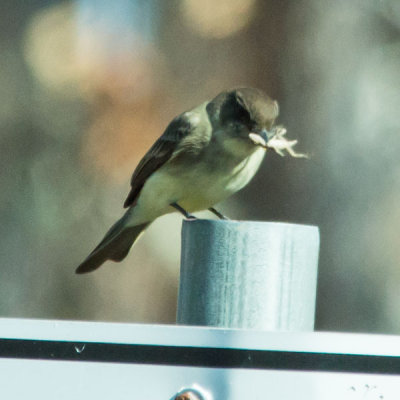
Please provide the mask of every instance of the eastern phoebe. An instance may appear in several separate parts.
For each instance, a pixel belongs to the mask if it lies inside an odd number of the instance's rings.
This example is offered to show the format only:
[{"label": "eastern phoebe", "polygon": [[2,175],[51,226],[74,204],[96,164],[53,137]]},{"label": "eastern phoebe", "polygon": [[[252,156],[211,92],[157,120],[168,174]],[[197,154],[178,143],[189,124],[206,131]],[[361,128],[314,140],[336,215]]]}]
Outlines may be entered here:
[{"label": "eastern phoebe", "polygon": [[[243,188],[255,175],[265,155],[267,147],[273,147],[280,155],[285,148],[292,156],[304,156],[294,152],[292,148],[296,141],[288,141],[282,137],[286,131],[281,127],[273,126],[279,112],[278,103],[259,90],[251,88],[241,88],[223,92],[213,99],[202,104],[197,107],[178,116],[173,120],[136,167],[131,180],[131,190],[124,204],[128,209],[122,218],[113,225],[100,243],[75,271],[80,274],[95,270],[107,260],[120,261],[126,257],[131,247],[148,225],[160,216],[177,210],[190,219],[192,212],[208,209],[221,218],[225,217],[212,206]],[[267,145],[274,142],[272,146]]]}]

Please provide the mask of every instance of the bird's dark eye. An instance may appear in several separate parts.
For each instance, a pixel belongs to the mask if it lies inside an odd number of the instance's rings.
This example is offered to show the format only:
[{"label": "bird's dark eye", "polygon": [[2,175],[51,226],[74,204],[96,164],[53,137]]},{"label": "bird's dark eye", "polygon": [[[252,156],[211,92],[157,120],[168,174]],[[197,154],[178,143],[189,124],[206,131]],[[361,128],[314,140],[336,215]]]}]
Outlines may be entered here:
[{"label": "bird's dark eye", "polygon": [[236,116],[237,120],[246,125],[248,125],[250,122],[250,114],[248,110],[240,106],[237,111]]},{"label": "bird's dark eye", "polygon": [[250,113],[243,99],[237,94],[235,97],[236,102],[235,100],[236,105],[235,109],[236,115],[238,120],[244,124],[247,125],[250,123],[251,117]]},{"label": "bird's dark eye", "polygon": [[222,124],[235,122],[247,126],[249,126],[251,122],[251,118],[250,113],[244,102],[240,97],[235,95],[231,95],[222,107],[220,116]]}]

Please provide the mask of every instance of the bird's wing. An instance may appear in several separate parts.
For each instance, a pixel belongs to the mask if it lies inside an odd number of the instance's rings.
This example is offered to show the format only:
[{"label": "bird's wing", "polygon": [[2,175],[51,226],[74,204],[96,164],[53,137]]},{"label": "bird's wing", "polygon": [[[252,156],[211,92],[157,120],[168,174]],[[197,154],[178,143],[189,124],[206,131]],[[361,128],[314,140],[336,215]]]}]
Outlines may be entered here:
[{"label": "bird's wing", "polygon": [[149,177],[172,157],[178,145],[194,128],[194,121],[189,118],[188,113],[184,113],[173,120],[168,126],[160,138],[156,141],[137,166],[131,178],[131,190],[124,204],[125,208],[133,205],[146,181]]}]

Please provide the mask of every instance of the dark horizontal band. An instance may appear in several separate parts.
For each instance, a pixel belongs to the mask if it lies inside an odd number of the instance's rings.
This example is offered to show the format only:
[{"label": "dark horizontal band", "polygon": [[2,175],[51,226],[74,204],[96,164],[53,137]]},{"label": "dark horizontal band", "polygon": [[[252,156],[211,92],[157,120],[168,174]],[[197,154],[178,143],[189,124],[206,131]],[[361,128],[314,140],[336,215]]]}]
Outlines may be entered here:
[{"label": "dark horizontal band", "polygon": [[80,342],[18,339],[0,339],[0,358],[72,361],[81,361],[144,364],[220,368],[270,369],[277,370],[290,370],[336,372],[370,373],[375,374],[400,374],[400,357],[303,352],[255,350],[224,348],[189,347],[131,344],[101,343],[95,342]]}]

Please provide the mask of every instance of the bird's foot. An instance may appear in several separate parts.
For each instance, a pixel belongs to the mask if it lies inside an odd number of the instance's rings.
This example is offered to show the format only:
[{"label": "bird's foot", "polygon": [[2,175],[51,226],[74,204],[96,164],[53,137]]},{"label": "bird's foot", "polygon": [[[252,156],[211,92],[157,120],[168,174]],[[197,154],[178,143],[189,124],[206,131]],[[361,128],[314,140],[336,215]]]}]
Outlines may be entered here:
[{"label": "bird's foot", "polygon": [[186,219],[191,220],[196,220],[197,218],[193,215],[189,213],[177,203],[175,202],[173,203],[171,203],[170,206],[174,208],[182,214]]},{"label": "bird's foot", "polygon": [[219,211],[212,207],[211,206],[208,210],[217,216],[219,219],[224,220],[228,220],[230,219],[223,214],[219,212]]}]

